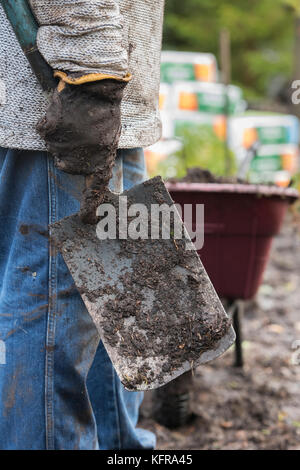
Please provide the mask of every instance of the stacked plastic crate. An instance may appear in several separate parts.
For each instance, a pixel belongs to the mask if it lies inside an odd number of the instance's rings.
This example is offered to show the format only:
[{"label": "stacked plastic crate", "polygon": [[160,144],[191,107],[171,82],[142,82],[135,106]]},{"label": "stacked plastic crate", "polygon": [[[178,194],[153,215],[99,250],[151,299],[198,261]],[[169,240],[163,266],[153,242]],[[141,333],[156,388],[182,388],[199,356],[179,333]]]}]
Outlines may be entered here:
[{"label": "stacked plastic crate", "polygon": [[220,138],[225,138],[226,127],[224,113],[235,114],[242,111],[245,107],[241,89],[232,85],[226,87],[218,82],[219,74],[215,55],[208,53],[200,53],[169,51],[164,51],[162,55],[160,101],[160,107],[163,130],[162,140],[146,151],[149,171],[153,175],[158,162],[166,158],[181,146],[180,139],[185,128],[199,127],[203,125],[210,126]]},{"label": "stacked plastic crate", "polygon": [[230,120],[229,127],[229,144],[231,148],[237,156],[239,162],[243,162],[247,156],[248,151],[255,143],[256,147],[256,151],[249,163],[248,178],[250,182],[257,183],[274,183],[280,186],[288,186],[293,175],[299,171],[299,121],[297,117],[290,115],[271,115],[252,112],[238,117],[234,117]]}]

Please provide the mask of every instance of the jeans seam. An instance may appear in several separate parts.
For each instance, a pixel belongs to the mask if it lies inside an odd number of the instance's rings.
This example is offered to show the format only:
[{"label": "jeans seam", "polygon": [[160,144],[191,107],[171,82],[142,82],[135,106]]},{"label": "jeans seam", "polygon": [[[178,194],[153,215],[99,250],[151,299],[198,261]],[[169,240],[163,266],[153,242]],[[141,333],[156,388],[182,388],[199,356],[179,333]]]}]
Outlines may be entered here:
[{"label": "jeans seam", "polygon": [[[45,403],[46,425],[46,450],[54,450],[54,357],[55,335],[55,316],[56,294],[57,277],[55,248],[49,238],[49,252],[48,256],[49,268],[48,301],[47,333],[46,338],[46,351],[45,384]],[[48,184],[49,218],[49,223],[52,223],[56,221],[56,195],[54,179],[53,178],[54,166],[49,156],[47,156]]]},{"label": "jeans seam", "polygon": [[118,450],[122,450],[121,431],[120,416],[119,405],[118,400],[116,394],[117,396],[116,378],[116,374],[112,365],[111,365],[113,384],[114,400],[115,402],[116,418],[117,433],[118,439]]}]

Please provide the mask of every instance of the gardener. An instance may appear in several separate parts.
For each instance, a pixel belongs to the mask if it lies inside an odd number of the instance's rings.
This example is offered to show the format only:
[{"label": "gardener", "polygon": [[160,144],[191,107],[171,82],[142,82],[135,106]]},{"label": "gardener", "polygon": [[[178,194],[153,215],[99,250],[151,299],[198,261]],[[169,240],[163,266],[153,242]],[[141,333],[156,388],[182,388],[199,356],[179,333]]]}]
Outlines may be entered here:
[{"label": "gardener", "polygon": [[0,337],[2,348],[0,368],[0,449],[90,449],[153,448],[154,436],[149,432],[136,428],[142,393],[129,393],[123,388],[101,343],[97,331],[78,294],[65,264],[48,239],[48,225],[79,210],[81,200],[81,217],[86,222],[94,222],[96,206],[101,202],[102,191],[114,171],[109,185],[116,190],[127,189],[145,178],[143,147],[153,144],[160,136],[160,122],[157,108],[158,98],[161,36],[164,0],[94,0],[46,2],[42,0],[30,0],[30,4],[39,23],[38,46],[41,53],[54,70],[59,84],[49,106],[20,48],[2,8],[0,13]]}]

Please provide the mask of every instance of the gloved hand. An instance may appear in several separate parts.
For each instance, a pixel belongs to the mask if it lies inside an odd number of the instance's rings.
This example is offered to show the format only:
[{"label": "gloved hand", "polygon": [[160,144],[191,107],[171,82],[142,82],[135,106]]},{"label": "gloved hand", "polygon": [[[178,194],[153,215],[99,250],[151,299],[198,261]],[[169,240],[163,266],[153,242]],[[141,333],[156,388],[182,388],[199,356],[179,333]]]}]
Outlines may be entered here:
[{"label": "gloved hand", "polygon": [[69,77],[62,72],[55,72],[62,79],[53,94],[45,117],[40,120],[37,126],[37,130],[46,143],[48,151],[54,156],[55,165],[60,169],[68,173],[87,176],[87,187],[83,193],[81,204],[80,216],[84,223],[97,223],[96,210],[103,199],[110,179],[112,175],[112,170],[116,155],[121,129],[121,118],[120,107],[124,89],[128,80],[121,81],[110,78],[106,79],[81,83],[84,77]]}]

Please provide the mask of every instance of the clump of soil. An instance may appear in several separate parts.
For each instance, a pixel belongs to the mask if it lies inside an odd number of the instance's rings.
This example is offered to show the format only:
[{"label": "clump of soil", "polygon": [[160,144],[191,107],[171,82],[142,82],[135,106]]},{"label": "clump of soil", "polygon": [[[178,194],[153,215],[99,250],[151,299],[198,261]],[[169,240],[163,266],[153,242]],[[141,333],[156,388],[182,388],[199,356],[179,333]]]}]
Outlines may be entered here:
[{"label": "clump of soil", "polygon": [[236,177],[229,177],[217,176],[212,173],[208,170],[197,167],[187,169],[187,173],[184,177],[180,178],[172,178],[167,181],[173,183],[183,182],[194,183],[205,183],[226,184],[249,184],[248,182],[240,178]]},{"label": "clump of soil", "polygon": [[[144,359],[164,356],[163,373],[178,369],[187,361],[192,365],[197,361],[203,352],[214,349],[218,343],[227,332],[231,324],[230,319],[224,315],[218,304],[218,300],[208,283],[204,273],[194,263],[196,253],[185,251],[183,240],[173,241],[166,240],[152,241],[139,240],[139,244],[126,241],[122,243],[122,255],[132,260],[132,272],[121,277],[124,288],[115,292],[114,298],[106,303],[101,325],[104,331],[104,337],[110,346],[118,349],[118,354],[134,360],[137,356],[144,360],[135,379],[126,383],[127,388],[134,388],[137,383],[149,382],[155,376]],[[189,271],[187,279],[179,273],[180,269]],[[125,326],[128,319],[130,327]],[[148,306],[151,298],[152,305]],[[159,377],[163,380],[163,374]]]}]

